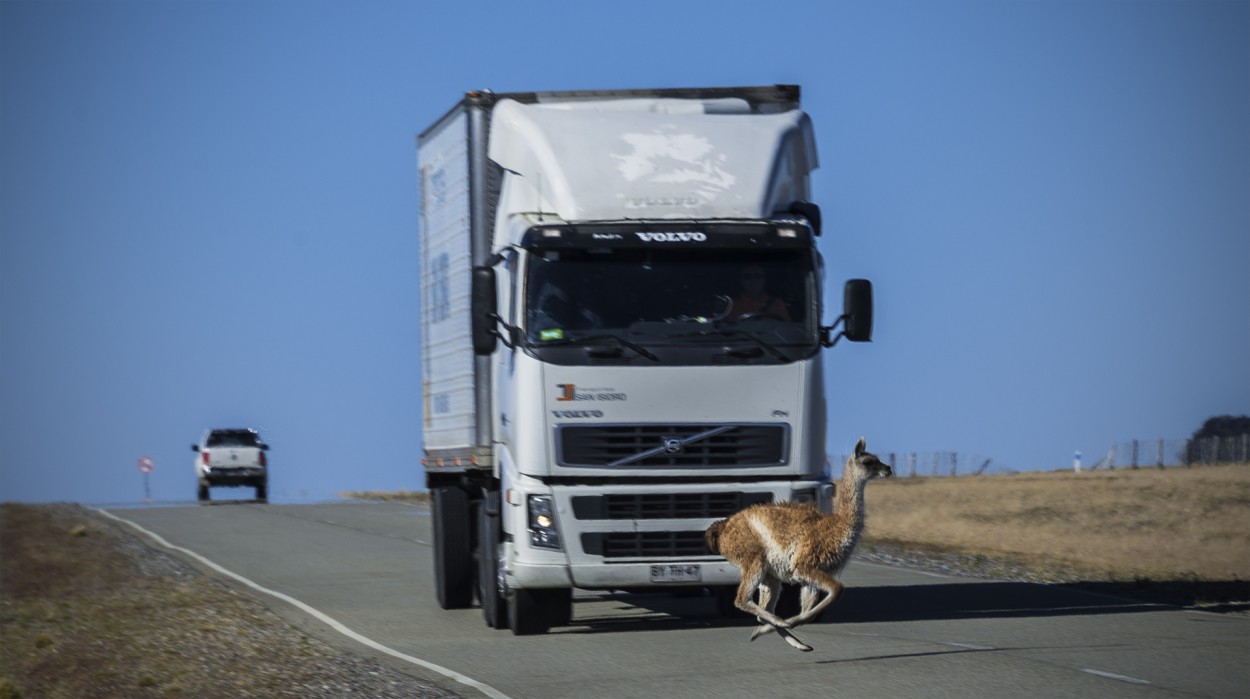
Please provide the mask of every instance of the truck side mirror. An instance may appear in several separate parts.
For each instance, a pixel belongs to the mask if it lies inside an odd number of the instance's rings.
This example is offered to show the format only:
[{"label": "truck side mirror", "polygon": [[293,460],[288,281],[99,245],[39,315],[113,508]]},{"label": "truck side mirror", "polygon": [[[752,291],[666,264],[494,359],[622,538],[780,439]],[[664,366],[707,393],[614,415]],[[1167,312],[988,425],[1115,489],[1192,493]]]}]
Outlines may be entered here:
[{"label": "truck side mirror", "polygon": [[871,341],[873,328],[873,294],[872,283],[865,279],[852,279],[847,281],[844,287],[844,296],[843,317],[845,323],[843,333],[848,340],[855,342],[864,342]]},{"label": "truck side mirror", "polygon": [[498,334],[495,328],[498,317],[497,311],[496,278],[494,269],[489,267],[473,267],[471,281],[471,324],[473,349],[476,355],[488,355],[494,352],[498,339]]}]

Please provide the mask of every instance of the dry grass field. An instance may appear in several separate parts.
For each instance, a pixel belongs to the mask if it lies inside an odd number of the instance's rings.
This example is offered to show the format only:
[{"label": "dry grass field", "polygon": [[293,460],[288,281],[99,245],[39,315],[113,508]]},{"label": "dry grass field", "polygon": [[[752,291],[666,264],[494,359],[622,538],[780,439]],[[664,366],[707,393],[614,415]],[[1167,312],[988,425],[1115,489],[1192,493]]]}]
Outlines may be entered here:
[{"label": "dry grass field", "polygon": [[1250,581],[1250,467],[1241,465],[1182,468],[1042,473],[944,478],[896,478],[869,483],[867,490],[867,527],[865,543],[1003,559],[1034,570],[1048,571],[1054,580],[1159,581]]}]

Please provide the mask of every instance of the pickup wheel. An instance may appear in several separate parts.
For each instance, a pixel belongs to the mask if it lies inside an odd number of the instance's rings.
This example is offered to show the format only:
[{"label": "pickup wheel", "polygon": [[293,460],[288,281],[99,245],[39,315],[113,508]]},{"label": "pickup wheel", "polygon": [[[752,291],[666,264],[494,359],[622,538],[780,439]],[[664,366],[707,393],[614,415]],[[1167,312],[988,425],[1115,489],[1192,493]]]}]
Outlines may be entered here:
[{"label": "pickup wheel", "polygon": [[209,493],[209,485],[200,482],[197,489],[197,500],[203,502],[209,501],[210,498]]},{"label": "pickup wheel", "polygon": [[261,502],[267,502],[267,482],[261,482],[255,486],[255,499]]},{"label": "pickup wheel", "polygon": [[472,550],[470,544],[470,516],[468,496],[464,490],[454,486],[434,488],[431,493],[435,563],[435,585],[438,602],[442,609],[463,609],[471,606],[474,589],[472,571]]},{"label": "pickup wheel", "polygon": [[[502,584],[499,574],[499,547],[500,535],[498,518],[487,513],[487,507],[483,504],[478,504],[478,525],[480,547],[478,553],[478,594],[485,622],[489,628],[500,629],[508,627],[507,603],[502,591]],[[486,497],[493,497],[489,492]],[[492,495],[497,498],[497,494]]]}]

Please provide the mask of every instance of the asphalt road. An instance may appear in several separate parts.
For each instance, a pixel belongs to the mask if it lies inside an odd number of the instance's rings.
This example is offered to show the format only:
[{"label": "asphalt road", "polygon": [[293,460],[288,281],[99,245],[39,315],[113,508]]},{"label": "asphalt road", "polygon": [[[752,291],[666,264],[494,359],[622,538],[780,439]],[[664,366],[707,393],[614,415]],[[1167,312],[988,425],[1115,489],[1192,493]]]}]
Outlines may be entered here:
[{"label": "asphalt road", "polygon": [[[439,610],[432,590],[430,516],[425,506],[398,504],[263,505],[250,502],[108,510],[261,586],[302,602],[372,642],[428,664],[424,666],[388,656],[383,660],[467,696],[507,696],[515,699],[701,697],[852,697],[859,699],[1014,697],[1250,697],[1250,617],[1197,612],[1050,586],[947,577],[855,561],[846,572],[847,591],[820,622],[796,631],[816,650],[802,654],[772,634],[749,643],[752,624],[718,617],[712,599],[582,593],[575,599],[573,624],[542,636],[517,637],[485,627],[479,610]],[[337,646],[380,657],[379,653],[288,602],[245,586],[276,611]],[[450,679],[432,665],[484,684],[484,690]]]}]

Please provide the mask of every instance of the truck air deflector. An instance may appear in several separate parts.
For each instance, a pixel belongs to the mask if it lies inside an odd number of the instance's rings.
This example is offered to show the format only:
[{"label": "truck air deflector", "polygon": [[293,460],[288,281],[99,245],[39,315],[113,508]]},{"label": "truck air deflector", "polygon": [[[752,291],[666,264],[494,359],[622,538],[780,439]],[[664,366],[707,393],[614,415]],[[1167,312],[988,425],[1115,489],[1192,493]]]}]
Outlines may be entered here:
[{"label": "truck air deflector", "polygon": [[811,229],[802,221],[768,224],[741,222],[705,222],[695,221],[679,224],[651,221],[632,221],[616,223],[585,225],[539,225],[531,228],[522,236],[521,247],[533,250],[554,250],[576,248],[688,248],[714,249],[808,249],[814,244]]}]

